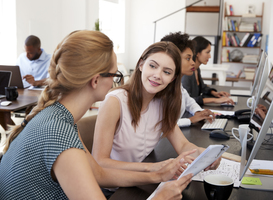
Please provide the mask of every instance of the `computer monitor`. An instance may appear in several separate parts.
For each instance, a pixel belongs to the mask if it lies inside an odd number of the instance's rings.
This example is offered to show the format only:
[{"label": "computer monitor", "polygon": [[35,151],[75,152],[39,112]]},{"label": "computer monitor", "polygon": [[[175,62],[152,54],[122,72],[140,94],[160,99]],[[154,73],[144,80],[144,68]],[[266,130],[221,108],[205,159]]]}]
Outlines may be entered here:
[{"label": "computer monitor", "polygon": [[0,65],[0,70],[3,71],[10,71],[12,72],[11,83],[10,81],[10,86],[17,86],[17,88],[22,89],[24,88],[22,80],[22,78],[19,66],[11,65]]},{"label": "computer monitor", "polygon": [[262,51],[260,57],[257,68],[255,74],[254,80],[251,91],[251,96],[255,96],[256,92],[257,92],[257,88],[259,85],[262,74],[264,68],[267,55],[266,55],[265,51],[261,50]]},{"label": "computer monitor", "polygon": [[253,94],[251,98],[252,98],[251,115],[253,115],[253,113],[258,103],[258,99],[260,98],[262,90],[264,87],[268,78],[268,77],[270,70],[269,71],[270,65],[269,60],[266,53],[264,53],[265,61],[262,67],[263,69],[260,73],[259,77],[256,78],[258,79],[255,87],[253,91]]},{"label": "computer monitor", "polygon": [[[265,82],[266,82],[263,86],[259,88],[260,94],[258,99],[257,97],[255,108],[250,121],[249,126],[250,129],[253,135],[253,141],[254,141],[252,150],[246,164],[242,161],[241,164],[243,168],[240,175],[240,180],[241,180],[249,167],[252,161],[256,155],[261,145],[264,140],[269,128],[272,124],[273,114],[273,78],[271,72],[270,75],[265,78]],[[245,151],[245,147],[246,146],[242,145],[242,152]],[[271,66],[272,69],[269,71],[273,72],[273,67]]]}]

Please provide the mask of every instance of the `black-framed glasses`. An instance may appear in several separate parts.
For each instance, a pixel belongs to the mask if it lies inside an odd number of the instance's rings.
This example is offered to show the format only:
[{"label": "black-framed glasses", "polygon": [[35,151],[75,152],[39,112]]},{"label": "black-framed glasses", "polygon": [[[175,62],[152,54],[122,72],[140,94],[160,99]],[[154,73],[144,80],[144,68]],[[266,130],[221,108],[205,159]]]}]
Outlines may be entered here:
[{"label": "black-framed glasses", "polygon": [[120,83],[123,77],[123,74],[119,71],[115,72],[117,73],[101,73],[100,76],[105,77],[113,77],[113,82],[118,83]]}]

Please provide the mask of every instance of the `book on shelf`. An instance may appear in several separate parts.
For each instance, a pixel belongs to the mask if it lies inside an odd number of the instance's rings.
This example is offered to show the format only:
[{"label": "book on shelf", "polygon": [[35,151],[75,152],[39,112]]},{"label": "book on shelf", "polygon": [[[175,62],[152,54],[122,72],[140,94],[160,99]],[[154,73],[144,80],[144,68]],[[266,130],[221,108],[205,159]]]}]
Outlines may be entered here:
[{"label": "book on shelf", "polygon": [[238,47],[240,44],[240,40],[236,33],[233,34],[236,40]]},{"label": "book on shelf", "polygon": [[230,46],[230,41],[227,33],[226,35],[226,46]]},{"label": "book on shelf", "polygon": [[257,22],[258,30],[261,31],[262,31],[261,28],[261,21],[259,19]]},{"label": "book on shelf", "polygon": [[258,29],[258,26],[256,22],[254,22],[254,31],[256,32],[260,31]]},{"label": "book on shelf", "polygon": [[227,49],[222,49],[222,62],[230,62],[230,51]]},{"label": "book on shelf", "polygon": [[223,32],[222,39],[222,46],[226,46],[226,32]]},{"label": "book on shelf", "polygon": [[230,15],[230,7],[227,3],[226,5],[226,14],[229,15]]},{"label": "book on shelf", "polygon": [[237,47],[238,45],[236,40],[233,34],[231,37],[231,38],[233,42],[233,46]]},{"label": "book on shelf", "polygon": [[236,30],[234,20],[231,20],[232,27],[232,31],[235,31]]},{"label": "book on shelf", "polygon": [[230,11],[230,15],[234,15],[233,8],[233,6],[231,4],[229,7]]},{"label": "book on shelf", "polygon": [[234,23],[235,27],[235,31],[239,31],[238,24],[239,24],[235,19]]}]

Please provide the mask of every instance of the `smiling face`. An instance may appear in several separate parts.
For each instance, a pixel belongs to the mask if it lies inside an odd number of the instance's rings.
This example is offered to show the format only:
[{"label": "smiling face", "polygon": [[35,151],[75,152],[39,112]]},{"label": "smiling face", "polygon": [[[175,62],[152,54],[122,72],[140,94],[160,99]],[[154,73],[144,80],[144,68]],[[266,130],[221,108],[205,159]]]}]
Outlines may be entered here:
[{"label": "smiling face", "polygon": [[191,76],[195,70],[195,62],[192,60],[193,54],[192,50],[190,48],[186,48],[181,54],[182,61],[181,65],[182,65],[181,71],[183,76],[184,75]]},{"label": "smiling face", "polygon": [[196,57],[198,61],[202,64],[206,65],[208,61],[211,57],[211,53],[210,55],[211,49],[211,45],[209,44],[206,49],[204,49],[199,53],[197,53]]},{"label": "smiling face", "polygon": [[144,90],[145,91],[150,94],[154,95],[159,92],[166,88],[171,81],[173,80],[175,72],[175,64],[171,57],[166,54],[167,53],[160,52],[159,53],[155,53],[150,55],[146,60],[141,62],[139,66],[139,70],[142,72],[141,77],[142,82]]}]

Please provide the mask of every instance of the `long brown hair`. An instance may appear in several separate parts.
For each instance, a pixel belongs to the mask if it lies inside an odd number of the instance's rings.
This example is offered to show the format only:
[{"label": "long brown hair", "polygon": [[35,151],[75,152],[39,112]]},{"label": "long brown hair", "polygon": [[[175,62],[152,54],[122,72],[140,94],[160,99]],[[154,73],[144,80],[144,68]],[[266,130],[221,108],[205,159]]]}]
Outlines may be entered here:
[{"label": "long brown hair", "polygon": [[161,130],[163,133],[163,137],[167,136],[174,128],[180,115],[181,99],[181,60],[180,51],[173,43],[169,42],[158,42],[153,44],[146,49],[141,56],[138,61],[135,69],[129,81],[123,86],[117,87],[125,89],[128,93],[128,104],[130,112],[132,116],[132,125],[136,128],[138,124],[140,117],[142,106],[142,102],[143,98],[142,94],[143,86],[141,79],[141,72],[139,68],[140,63],[145,60],[151,55],[155,53],[163,52],[171,57],[175,64],[175,71],[174,80],[164,89],[156,94],[154,98],[158,98],[162,100],[163,110],[162,116],[162,121],[158,122],[157,125],[162,124]]},{"label": "long brown hair", "polygon": [[4,152],[6,152],[10,144],[19,134],[24,128],[25,124],[31,120],[37,113],[59,100],[62,96],[71,92],[72,91],[82,88],[97,74],[109,72],[113,64],[111,59],[113,51],[113,43],[107,36],[100,32],[83,30],[84,31],[77,31],[73,32],[64,38],[62,42],[56,48],[50,62],[49,71],[50,76],[47,81],[47,85],[41,94],[38,101],[37,106],[35,106],[30,114],[26,116],[25,120],[22,125],[13,126],[9,131],[10,135],[6,142]]}]

